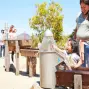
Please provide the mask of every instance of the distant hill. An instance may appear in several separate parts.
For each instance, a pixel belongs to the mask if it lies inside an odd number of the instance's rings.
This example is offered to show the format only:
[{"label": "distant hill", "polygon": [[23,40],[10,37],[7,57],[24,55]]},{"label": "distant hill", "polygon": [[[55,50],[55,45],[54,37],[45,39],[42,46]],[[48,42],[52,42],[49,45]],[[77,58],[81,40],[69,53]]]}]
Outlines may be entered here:
[{"label": "distant hill", "polygon": [[17,35],[17,39],[22,40],[30,40],[31,38],[32,37],[28,34],[26,33],[22,33],[19,35]]}]

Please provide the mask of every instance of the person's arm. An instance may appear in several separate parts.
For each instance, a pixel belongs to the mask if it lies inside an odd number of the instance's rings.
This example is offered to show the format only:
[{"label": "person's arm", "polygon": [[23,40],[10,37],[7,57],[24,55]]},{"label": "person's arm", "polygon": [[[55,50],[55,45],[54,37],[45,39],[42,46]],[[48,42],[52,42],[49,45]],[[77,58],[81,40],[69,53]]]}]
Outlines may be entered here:
[{"label": "person's arm", "polygon": [[60,56],[58,57],[61,57],[64,61],[66,57],[66,52],[63,50],[62,50],[55,45],[53,45],[53,47],[54,51]]},{"label": "person's arm", "polygon": [[61,52],[65,53],[64,52],[64,51],[60,49],[55,45],[53,45],[54,50],[60,53]]},{"label": "person's arm", "polygon": [[80,49],[80,59],[78,63],[73,67],[76,68],[77,68],[81,66],[84,62],[84,42],[80,40],[79,47],[80,47],[79,51]]},{"label": "person's arm", "polygon": [[78,63],[73,67],[76,68],[80,67],[83,63],[84,62],[81,58]]},{"label": "person's arm", "polygon": [[79,48],[80,52],[80,58],[83,62],[84,60],[84,43],[81,39],[80,41],[79,44],[80,50]]}]

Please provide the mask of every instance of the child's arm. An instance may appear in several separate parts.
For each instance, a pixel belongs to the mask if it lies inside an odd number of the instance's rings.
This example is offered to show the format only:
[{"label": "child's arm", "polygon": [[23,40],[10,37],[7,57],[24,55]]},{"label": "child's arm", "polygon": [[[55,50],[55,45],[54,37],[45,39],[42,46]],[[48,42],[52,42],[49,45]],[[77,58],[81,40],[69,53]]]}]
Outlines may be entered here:
[{"label": "child's arm", "polygon": [[77,68],[81,66],[84,62],[81,58],[80,58],[79,62],[75,65],[74,64],[74,68]]},{"label": "child's arm", "polygon": [[64,53],[64,51],[60,49],[55,45],[53,45],[53,47],[55,50],[56,51],[60,53],[60,52]]},{"label": "child's arm", "polygon": [[65,54],[64,50],[59,49],[56,45],[53,45],[53,47],[57,53],[62,59],[63,57],[63,60],[67,66],[68,70],[72,70],[70,65],[69,64],[67,60],[66,54]]}]

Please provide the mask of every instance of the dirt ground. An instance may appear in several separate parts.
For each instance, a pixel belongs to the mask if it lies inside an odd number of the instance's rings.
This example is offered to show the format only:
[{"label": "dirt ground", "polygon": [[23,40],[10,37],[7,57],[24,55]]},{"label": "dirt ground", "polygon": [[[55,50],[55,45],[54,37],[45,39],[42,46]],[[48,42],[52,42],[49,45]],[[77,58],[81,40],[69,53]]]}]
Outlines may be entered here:
[{"label": "dirt ground", "polygon": [[22,56],[21,55],[19,59],[20,67],[20,73],[17,77],[14,72],[10,71],[11,72],[6,72],[3,66],[4,64],[4,58],[0,58],[0,89],[30,89],[32,85],[40,81],[40,76],[39,67],[40,69],[39,62],[39,58],[37,58],[37,67],[36,68],[37,72],[36,70],[37,75],[33,77],[29,77],[27,73],[26,72],[26,57]]}]

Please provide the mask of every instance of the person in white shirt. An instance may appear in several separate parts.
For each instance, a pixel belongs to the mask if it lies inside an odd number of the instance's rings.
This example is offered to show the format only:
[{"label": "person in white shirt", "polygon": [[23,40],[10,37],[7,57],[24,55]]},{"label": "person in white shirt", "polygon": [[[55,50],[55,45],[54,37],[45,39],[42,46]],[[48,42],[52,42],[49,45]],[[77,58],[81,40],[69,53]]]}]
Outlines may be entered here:
[{"label": "person in white shirt", "polygon": [[[15,25],[11,25],[9,31],[9,39],[13,39],[11,40],[16,39],[16,30],[14,26]],[[15,54],[14,49],[11,53],[11,58],[14,63],[14,52]]]},{"label": "person in white shirt", "polygon": [[[77,15],[77,18],[76,18],[76,29],[74,33],[74,38],[80,41],[80,55],[83,61],[84,61],[83,65],[82,65],[83,67],[89,67],[89,40],[87,40],[89,36],[89,32],[88,32],[89,30],[84,30],[84,28],[80,26],[84,26],[84,25],[82,25],[84,23],[84,21],[86,21],[86,20],[89,21],[89,0],[80,0],[80,9],[81,9],[81,12]],[[81,37],[78,36],[79,33]],[[86,40],[84,40],[85,38],[87,38]],[[87,27],[89,27],[88,25]],[[88,66],[85,65],[88,65]],[[81,29],[80,28],[81,27]],[[81,30],[79,31],[79,30]],[[79,32],[78,31],[79,31]],[[81,31],[81,32],[80,32]],[[77,36],[78,36],[78,37]],[[83,37],[84,37],[84,38]],[[82,38],[83,38],[83,39]],[[87,44],[87,45],[86,45]]]},{"label": "person in white shirt", "polygon": [[16,37],[16,29],[13,24],[12,26],[11,24],[9,31],[9,39],[15,39]]}]

